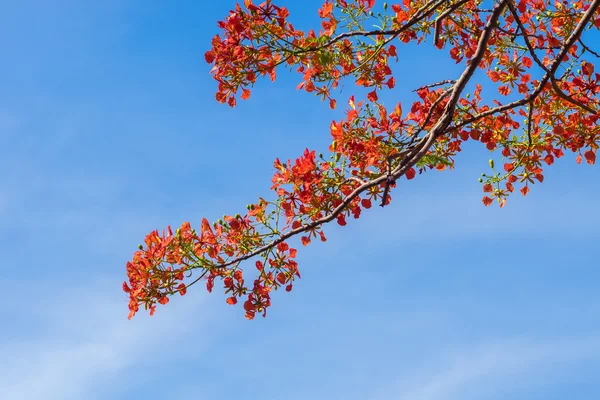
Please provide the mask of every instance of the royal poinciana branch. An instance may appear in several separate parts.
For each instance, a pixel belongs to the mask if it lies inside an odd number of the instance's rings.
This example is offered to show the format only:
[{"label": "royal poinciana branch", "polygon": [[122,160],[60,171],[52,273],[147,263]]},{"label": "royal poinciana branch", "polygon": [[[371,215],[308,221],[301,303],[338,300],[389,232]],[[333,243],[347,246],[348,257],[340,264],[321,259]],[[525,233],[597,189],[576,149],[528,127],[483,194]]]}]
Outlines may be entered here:
[{"label": "royal poinciana branch", "polygon": [[[523,34],[523,39],[532,58],[540,68],[546,72],[544,77],[538,86],[540,92],[544,84],[550,79],[553,88],[560,97],[590,113],[595,113],[595,110],[580,102],[563,92],[559,87],[555,73],[563,58],[579,37],[598,7],[599,2],[594,2],[586,12],[569,38],[564,44],[560,50],[559,54],[549,70],[538,57],[532,45],[515,7],[510,1],[508,6],[520,30]],[[532,101],[537,95],[531,98]]]},{"label": "royal poinciana branch", "polygon": [[492,31],[496,24],[501,13],[509,2],[509,0],[503,0],[496,5],[488,21],[481,34],[477,48],[473,57],[467,67],[454,85],[449,99],[441,116],[431,130],[421,141],[422,144],[418,144],[413,154],[408,155],[391,174],[396,179],[405,173],[407,169],[411,167],[424,156],[437,138],[444,134],[453,119],[455,109],[461,94],[484,56]]},{"label": "royal poinciana branch", "polygon": [[[432,14],[437,9],[445,4],[449,4],[448,0],[430,0],[417,10],[413,17],[408,20],[398,28],[386,30],[377,29],[373,30],[361,30],[341,33],[332,38],[322,45],[304,50],[300,52],[315,52],[330,47],[341,40],[355,37],[388,36],[395,38],[402,33],[407,31]],[[436,20],[436,38],[439,38],[439,25],[442,21],[445,15],[441,14]],[[447,11],[452,11],[469,0],[462,0],[450,6]],[[332,2],[327,2],[323,8],[332,10],[331,6],[326,6]]]},{"label": "royal poinciana branch", "polygon": [[[534,91],[528,96],[522,99],[511,102],[505,105],[495,107],[478,114],[456,125],[455,129],[469,125],[483,118],[504,112],[531,103],[539,97],[548,81],[556,81],[555,74],[567,53],[578,39],[587,25],[593,17],[600,5],[600,0],[594,0],[586,12],[578,22],[577,27],[561,47],[558,55],[555,59],[550,68],[545,67],[535,53],[535,51],[524,34],[524,39],[528,46],[529,53],[539,66],[546,72]],[[591,113],[596,114],[598,111],[581,104],[575,100],[566,95],[559,89],[557,94],[562,98],[568,97],[568,101],[578,106]],[[514,11],[514,5],[509,1],[509,7]],[[521,28],[522,25],[515,13],[516,20]],[[552,89],[556,89],[555,84]]]},{"label": "royal poinciana branch", "polygon": [[[543,182],[543,167],[551,165],[568,150],[578,154],[576,161],[594,164],[600,141],[599,110],[600,76],[587,56],[599,54],[582,41],[585,30],[600,28],[599,0],[565,3],[536,0],[498,0],[494,2],[473,0],[414,0],[376,7],[375,0],[325,1],[318,14],[322,20],[319,33],[298,31],[288,20],[289,10],[267,1],[258,6],[247,0],[219,24],[222,33],[214,37],[206,59],[218,84],[217,100],[235,107],[237,95],[248,100],[251,88],[261,74],[276,79],[276,69],[286,66],[302,75],[298,88],[328,101],[331,108],[336,109],[335,90],[343,79],[371,90],[362,102],[350,96],[345,116],[328,127],[332,138],[329,158],[307,149],[295,162],[276,160],[273,180],[274,200],[261,199],[247,207],[247,213],[226,216],[212,223],[203,218],[199,233],[186,222],[178,230],[152,231],[127,265],[128,280],[122,287],[129,295],[130,318],[143,306],[153,314],[157,303],[165,305],[173,294],[184,294],[193,285],[203,279],[211,292],[216,282],[222,283],[229,305],[243,298],[246,317],[252,319],[257,312],[265,315],[273,292],[283,287],[289,292],[299,275],[295,249],[289,245],[297,236],[304,247],[315,239],[326,240],[322,227],[333,220],[343,226],[377,202],[384,206],[392,201],[390,194],[402,176],[410,180],[429,170],[451,170],[463,143],[469,140],[480,142],[491,152],[499,151],[504,164],[501,171],[496,170],[493,157],[490,161],[491,174],[482,174],[484,206],[496,201],[502,207],[517,185],[524,196],[535,182]],[[465,65],[461,75],[436,82],[424,82],[415,90],[417,97],[406,113],[399,102],[390,112],[379,98],[380,92],[398,90],[391,68],[407,42],[425,45],[430,40],[439,51],[447,51],[451,60]],[[251,279],[241,265],[253,258],[256,271]],[[470,83],[476,88],[465,94]]]}]

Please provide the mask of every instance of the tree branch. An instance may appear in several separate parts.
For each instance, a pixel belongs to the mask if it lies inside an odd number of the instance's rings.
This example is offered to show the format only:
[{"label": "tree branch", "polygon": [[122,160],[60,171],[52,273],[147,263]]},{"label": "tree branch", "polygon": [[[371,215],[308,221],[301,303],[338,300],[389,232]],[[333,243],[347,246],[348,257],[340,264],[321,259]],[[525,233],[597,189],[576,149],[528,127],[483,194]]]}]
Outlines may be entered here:
[{"label": "tree branch", "polygon": [[482,59],[487,49],[487,44],[501,13],[510,0],[501,0],[494,8],[487,22],[482,31],[475,54],[462,74],[451,89],[451,97],[441,116],[430,132],[419,141],[410,152],[393,171],[390,175],[385,174],[362,184],[354,190],[328,215],[286,233],[269,243],[244,255],[219,265],[219,268],[224,268],[251,258],[268,250],[294,236],[314,229],[333,220],[349,206],[351,202],[363,192],[371,188],[379,185],[391,179],[396,180],[417,163],[425,154],[438,137],[445,133],[452,120],[456,106],[462,92],[474,73]]},{"label": "tree branch", "polygon": [[[392,172],[391,179],[397,179],[403,175],[423,157],[438,137],[448,132],[447,128],[451,123],[460,95],[476,70],[485,53],[489,39],[501,13],[511,0],[501,0],[494,8],[481,34],[475,54],[462,74],[452,88],[451,97],[441,117],[428,134],[419,141],[410,152]],[[221,269],[248,259],[267,251],[294,236],[314,229],[332,221],[349,206],[351,202],[363,192],[373,187],[380,185],[391,178],[385,174],[362,184],[354,190],[329,214],[298,228],[293,229],[261,247],[218,266]],[[600,5],[600,0],[594,0],[568,39],[563,45],[556,59],[534,92],[526,98],[483,112],[451,129],[454,130],[473,122],[481,118],[531,102],[541,93],[544,86],[550,79],[550,75],[555,73],[567,52],[577,39]],[[341,40],[341,37],[337,37],[334,41]],[[444,2],[439,0],[437,4]],[[356,32],[351,36],[357,36]],[[393,34],[396,31],[389,31]]]},{"label": "tree branch", "polygon": [[[416,14],[401,27],[396,29],[384,30],[377,30],[346,32],[339,34],[320,46],[296,52],[296,54],[300,54],[314,51],[318,51],[331,46],[342,39],[359,36],[376,36],[380,35],[387,36],[392,35],[392,39],[396,37],[400,34],[409,29],[426,18],[440,6],[447,2],[449,0],[438,0],[435,2],[431,0],[424,5]],[[465,2],[468,0],[461,0],[461,2]]]},{"label": "tree branch", "polygon": [[582,32],[590,21],[600,5],[600,0],[594,0],[582,17],[574,30],[561,47],[558,55],[545,75],[539,83],[536,89],[530,95],[523,99],[517,100],[502,106],[498,106],[477,114],[471,118],[466,120],[459,124],[452,127],[452,131],[470,124],[488,116],[524,105],[533,102],[539,95],[548,81],[550,80],[550,76],[556,73],[564,57],[572,46],[580,37]]},{"label": "tree branch", "polygon": [[443,21],[450,13],[454,12],[457,8],[471,0],[461,0],[451,6],[438,16],[435,21],[434,36],[434,46],[438,47],[440,36],[441,25]]},{"label": "tree branch", "polygon": [[[523,38],[528,49],[530,54],[538,66],[542,68],[546,73],[550,72],[538,57],[529,39],[525,34],[526,30],[521,21],[517,11],[512,1],[511,1],[508,6],[515,19],[515,21],[523,34]],[[565,93],[558,85],[555,75],[550,73],[549,77],[553,88],[558,95],[565,100],[593,114],[596,112],[593,109],[573,98]]]}]

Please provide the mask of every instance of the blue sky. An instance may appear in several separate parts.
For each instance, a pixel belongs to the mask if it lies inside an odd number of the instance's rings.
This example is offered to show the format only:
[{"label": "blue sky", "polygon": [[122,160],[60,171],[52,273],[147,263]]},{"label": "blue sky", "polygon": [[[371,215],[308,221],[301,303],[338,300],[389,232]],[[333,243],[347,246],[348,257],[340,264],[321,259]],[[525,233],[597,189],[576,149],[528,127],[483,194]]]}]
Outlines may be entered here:
[{"label": "blue sky", "polygon": [[[121,290],[126,262],[148,231],[238,212],[258,196],[267,196],[275,158],[293,158],[307,147],[322,150],[327,146],[329,122],[340,115],[312,96],[294,89],[300,77],[282,74],[278,83],[260,82],[250,100],[233,109],[214,102],[215,84],[202,57],[233,1],[151,1],[26,0],[0,3],[0,44],[4,55],[0,70],[0,235],[4,256],[2,276],[4,306],[0,310],[0,392],[6,400],[175,399],[382,399],[440,400],[501,399],[597,399],[600,395],[600,306],[597,237],[600,232],[598,168],[576,164],[571,153],[547,170],[544,185],[536,185],[526,199],[513,195],[504,209],[482,207],[479,174],[486,171],[488,151],[474,145],[458,159],[455,171],[427,174],[398,186],[390,207],[374,209],[344,227],[328,226],[328,242],[301,249],[299,259],[302,277],[291,293],[276,293],[267,319],[244,320],[242,308],[228,306],[219,290],[209,295],[200,287],[160,308],[152,319],[141,313],[128,322],[127,298]],[[454,78],[457,68],[424,46],[423,54],[407,48],[400,54],[398,97],[411,90],[414,82]],[[315,26],[320,0],[284,1],[301,29]],[[352,91],[349,86],[338,98],[340,106]]]}]

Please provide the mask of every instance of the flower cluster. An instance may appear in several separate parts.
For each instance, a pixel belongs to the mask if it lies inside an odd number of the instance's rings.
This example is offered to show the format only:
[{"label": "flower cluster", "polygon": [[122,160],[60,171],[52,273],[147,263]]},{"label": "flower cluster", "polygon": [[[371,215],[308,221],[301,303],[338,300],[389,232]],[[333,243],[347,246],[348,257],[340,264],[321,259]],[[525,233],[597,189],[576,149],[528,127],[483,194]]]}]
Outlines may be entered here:
[{"label": "flower cluster", "polygon": [[[211,224],[203,218],[199,234],[186,222],[177,231],[151,232],[126,266],[128,281],[122,284],[129,297],[129,319],[143,306],[153,314],[157,304],[167,304],[171,295],[184,295],[190,286],[204,279],[209,292],[221,282],[229,305],[242,300],[247,319],[253,319],[258,312],[265,316],[273,292],[282,287],[289,292],[299,275],[296,250],[288,244],[296,234],[304,246],[316,238],[327,241],[321,226],[334,220],[342,226],[381,199],[381,206],[390,203],[389,191],[403,174],[409,180],[428,170],[451,170],[466,141],[480,142],[487,150],[500,152],[501,162],[489,161],[492,174],[482,174],[483,204],[489,206],[495,201],[503,207],[508,196],[517,190],[527,196],[533,183],[543,182],[545,169],[569,151],[576,154],[575,162],[594,164],[600,143],[600,77],[594,65],[599,53],[586,44],[582,33],[586,29],[600,28],[599,0],[552,2],[540,0],[498,0],[487,10],[479,0],[434,1],[406,0],[376,8],[376,0],[326,0],[319,10],[320,31],[298,31],[289,21],[289,11],[268,0],[258,5],[246,0],[218,23],[221,33],[215,36],[205,58],[218,85],[216,100],[234,107],[238,93],[245,100],[258,77],[267,75],[275,81],[277,67],[286,67],[302,75],[298,88],[317,95],[333,109],[337,103],[331,94],[345,78],[368,90],[365,100],[357,102],[350,96],[344,117],[328,126],[332,139],[329,158],[308,149],[293,162],[276,159],[272,187],[277,199],[249,205],[244,215],[226,216]],[[398,89],[391,65],[402,57],[402,46],[408,43],[423,44],[429,40],[456,63],[466,66],[461,76],[415,88],[416,97],[407,113],[399,102],[390,112],[379,98],[385,90]],[[242,261],[257,257],[255,277],[240,268]]]}]

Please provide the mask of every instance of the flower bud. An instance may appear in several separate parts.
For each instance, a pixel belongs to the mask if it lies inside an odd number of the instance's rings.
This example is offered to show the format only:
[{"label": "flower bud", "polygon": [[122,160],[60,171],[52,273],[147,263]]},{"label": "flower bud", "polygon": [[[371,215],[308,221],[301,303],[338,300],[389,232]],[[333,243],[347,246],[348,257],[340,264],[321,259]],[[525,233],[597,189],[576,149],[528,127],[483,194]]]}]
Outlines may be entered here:
[{"label": "flower bud", "polygon": [[495,160],[491,159],[489,161],[490,168],[492,168],[493,170],[494,166],[494,161]]}]

